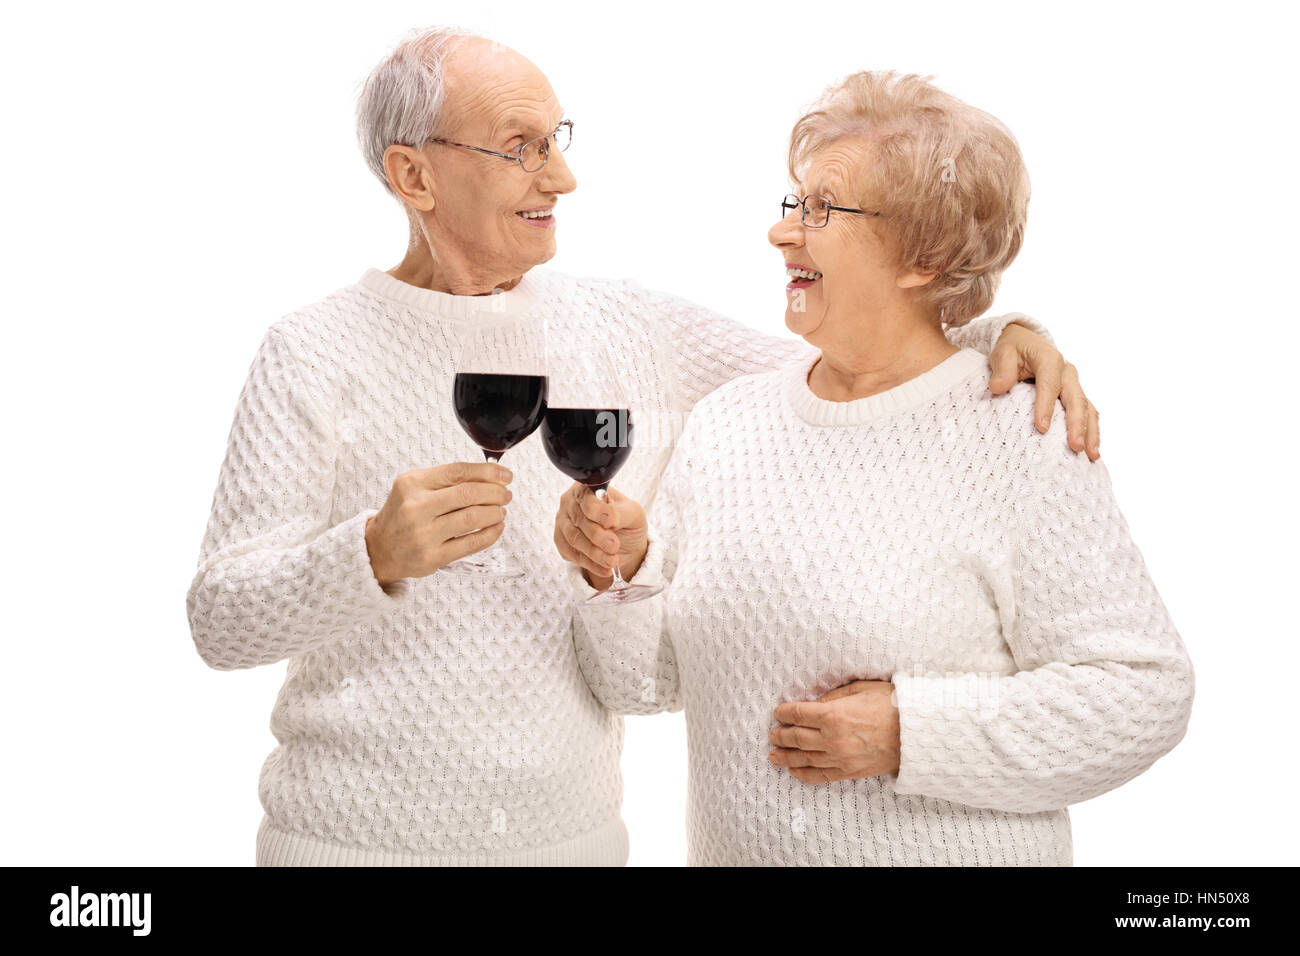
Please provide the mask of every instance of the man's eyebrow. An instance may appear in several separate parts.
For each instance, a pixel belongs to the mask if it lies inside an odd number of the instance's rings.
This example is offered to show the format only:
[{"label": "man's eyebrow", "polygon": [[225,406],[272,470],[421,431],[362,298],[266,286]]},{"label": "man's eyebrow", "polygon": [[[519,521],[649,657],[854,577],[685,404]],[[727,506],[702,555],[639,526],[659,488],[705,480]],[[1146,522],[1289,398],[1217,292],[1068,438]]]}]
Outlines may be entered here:
[{"label": "man's eyebrow", "polygon": [[508,133],[521,134],[529,129],[533,124],[533,119],[517,114],[512,115],[508,114],[494,122],[492,128],[492,136],[499,136]]},{"label": "man's eyebrow", "polygon": [[522,114],[508,114],[493,124],[493,137],[509,134],[517,136],[539,136],[546,135],[554,130],[559,121],[543,130],[538,127],[535,116],[526,116]]}]

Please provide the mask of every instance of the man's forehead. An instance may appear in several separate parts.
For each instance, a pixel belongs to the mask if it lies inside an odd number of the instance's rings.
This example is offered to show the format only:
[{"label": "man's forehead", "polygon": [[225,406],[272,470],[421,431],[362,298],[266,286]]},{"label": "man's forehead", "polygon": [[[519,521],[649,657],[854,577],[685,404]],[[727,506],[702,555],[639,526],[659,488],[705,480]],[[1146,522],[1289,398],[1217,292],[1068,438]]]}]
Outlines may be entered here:
[{"label": "man's forehead", "polygon": [[496,130],[510,124],[531,126],[550,119],[559,107],[548,80],[539,68],[516,51],[491,41],[474,38],[456,49],[447,59],[444,68],[447,87],[447,106],[458,112],[474,113],[481,119],[486,119]]}]

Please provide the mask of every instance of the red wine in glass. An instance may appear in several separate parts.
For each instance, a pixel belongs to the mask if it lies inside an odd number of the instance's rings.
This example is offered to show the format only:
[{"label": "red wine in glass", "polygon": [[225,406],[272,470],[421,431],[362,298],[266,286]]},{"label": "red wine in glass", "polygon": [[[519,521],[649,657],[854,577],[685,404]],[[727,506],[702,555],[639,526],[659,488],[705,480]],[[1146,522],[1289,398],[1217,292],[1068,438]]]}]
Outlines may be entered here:
[{"label": "red wine in glass", "polygon": [[488,460],[498,461],[503,453],[526,438],[540,425],[546,408],[547,378],[542,375],[534,375],[460,372],[456,374],[453,390],[453,406],[460,425],[479,446]]},{"label": "red wine in glass", "polygon": [[[564,474],[589,488],[603,501],[607,501],[607,487],[631,453],[633,431],[630,411],[625,408],[562,408],[548,407],[541,428],[543,446],[552,463]],[[663,587],[656,585],[630,585],[624,580],[616,563],[613,569],[613,582],[609,588],[586,601],[593,605],[617,605],[646,599],[661,592]]]},{"label": "red wine in glass", "polygon": [[[473,328],[466,330],[456,365],[451,404],[457,421],[478,446],[488,461],[499,461],[505,452],[527,438],[540,425],[545,411],[548,388],[545,317],[537,313],[503,320],[484,313]],[[452,562],[443,569],[459,573],[474,572],[519,577],[527,570],[501,547],[507,533],[504,529],[501,539],[483,551]]]},{"label": "red wine in glass", "polygon": [[[576,409],[547,407],[542,434],[543,444],[549,458],[565,475],[595,490],[606,488],[631,453],[631,417],[628,409]],[[618,440],[621,428],[624,440]]]}]

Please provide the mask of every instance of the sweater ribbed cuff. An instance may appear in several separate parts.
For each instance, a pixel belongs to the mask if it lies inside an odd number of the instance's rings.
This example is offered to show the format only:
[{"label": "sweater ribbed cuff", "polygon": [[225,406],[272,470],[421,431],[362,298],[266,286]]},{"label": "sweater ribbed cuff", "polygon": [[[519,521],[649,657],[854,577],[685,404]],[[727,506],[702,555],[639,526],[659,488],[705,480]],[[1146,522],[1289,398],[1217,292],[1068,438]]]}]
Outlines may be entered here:
[{"label": "sweater ribbed cuff", "polygon": [[996,711],[996,696],[990,693],[992,685],[981,675],[970,673],[931,676],[899,672],[890,677],[895,689],[894,699],[899,711],[900,741],[900,768],[893,787],[896,793],[949,799],[948,780],[972,772],[967,764],[951,758],[962,750],[963,740],[976,731],[980,719]]},{"label": "sweater ribbed cuff", "polygon": [[357,604],[382,611],[401,603],[410,592],[410,580],[401,579],[384,587],[380,585],[374,574],[365,537],[365,530],[368,519],[377,514],[379,509],[372,508],[363,511],[332,529],[329,534],[335,537],[339,545],[340,579],[347,583]]},{"label": "sweater ribbed cuff", "polygon": [[[652,534],[647,553],[635,575],[624,580],[629,584],[662,584],[663,545],[656,542]],[[601,592],[591,586],[581,568],[573,564],[568,564],[566,572],[576,600],[583,601]]]},{"label": "sweater ribbed cuff", "polygon": [[1056,344],[1051,334],[1045,326],[1026,314],[1017,312],[1006,314],[993,321],[997,327],[997,331],[993,338],[993,343],[995,343],[1007,326],[1013,323],[1025,326],[1044,338],[1056,348]]},{"label": "sweater ribbed cuff", "polygon": [[1055,347],[1055,343],[1046,327],[1025,313],[1014,312],[998,316],[986,316],[956,328],[945,328],[945,334],[949,341],[960,347],[975,349],[985,356],[989,356],[1008,325],[1014,323],[1022,325],[1044,338]]}]

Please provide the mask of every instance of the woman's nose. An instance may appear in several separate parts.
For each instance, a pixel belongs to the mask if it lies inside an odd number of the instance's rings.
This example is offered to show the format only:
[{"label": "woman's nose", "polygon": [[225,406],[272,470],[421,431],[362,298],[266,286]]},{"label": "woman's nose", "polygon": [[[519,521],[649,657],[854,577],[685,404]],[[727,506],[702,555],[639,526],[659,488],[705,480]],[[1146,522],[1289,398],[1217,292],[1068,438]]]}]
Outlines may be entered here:
[{"label": "woman's nose", "polygon": [[802,244],[803,236],[803,228],[797,208],[789,211],[787,215],[770,229],[768,235],[769,243],[778,248]]}]

